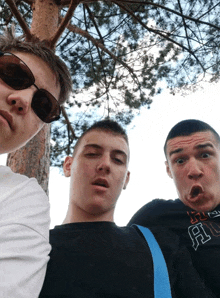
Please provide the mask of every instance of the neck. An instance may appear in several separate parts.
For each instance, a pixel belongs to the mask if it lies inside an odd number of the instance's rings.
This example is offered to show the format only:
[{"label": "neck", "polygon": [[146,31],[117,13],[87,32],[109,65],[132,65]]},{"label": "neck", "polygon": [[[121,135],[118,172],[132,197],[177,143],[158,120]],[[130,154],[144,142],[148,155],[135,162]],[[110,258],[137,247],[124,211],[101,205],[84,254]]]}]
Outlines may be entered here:
[{"label": "neck", "polygon": [[114,210],[110,210],[105,212],[97,213],[90,213],[76,206],[69,206],[68,209],[66,216],[63,222],[63,224],[73,223],[80,222],[92,222],[103,221],[114,222],[113,215]]}]

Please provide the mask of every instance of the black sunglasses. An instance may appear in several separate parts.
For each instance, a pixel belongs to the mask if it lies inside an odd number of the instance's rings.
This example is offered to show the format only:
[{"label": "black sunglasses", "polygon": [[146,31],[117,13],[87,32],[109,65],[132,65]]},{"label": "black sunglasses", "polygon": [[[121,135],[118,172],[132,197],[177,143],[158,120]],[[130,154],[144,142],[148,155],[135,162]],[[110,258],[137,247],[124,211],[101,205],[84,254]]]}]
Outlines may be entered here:
[{"label": "black sunglasses", "polygon": [[35,79],[33,74],[29,68],[20,58],[15,55],[11,53],[6,52],[4,53],[0,51],[0,77],[7,85],[16,90],[22,90],[28,88],[33,85],[38,89],[34,94],[32,101],[31,106],[36,115],[44,122],[49,123],[56,120],[60,118],[61,109],[59,104],[55,97],[45,89],[39,89],[35,84]]}]

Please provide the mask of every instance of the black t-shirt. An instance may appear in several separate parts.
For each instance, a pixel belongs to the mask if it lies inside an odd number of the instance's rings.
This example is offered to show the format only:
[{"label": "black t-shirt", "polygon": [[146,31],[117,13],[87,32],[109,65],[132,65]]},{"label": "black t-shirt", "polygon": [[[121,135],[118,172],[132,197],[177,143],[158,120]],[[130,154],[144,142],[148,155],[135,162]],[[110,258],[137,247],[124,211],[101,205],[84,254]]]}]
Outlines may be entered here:
[{"label": "black t-shirt", "polygon": [[197,212],[184,205],[179,199],[175,200],[167,200],[156,199],[142,207],[132,218],[128,225],[135,224],[133,223],[150,227],[165,227],[174,232],[180,237],[180,244],[186,246],[190,252],[193,264],[206,285],[208,287],[214,292],[217,297],[220,297],[220,205],[213,212]]},{"label": "black t-shirt", "polygon": [[[50,231],[50,242],[52,246],[45,281],[39,298],[51,297],[62,298],[70,297],[83,298],[154,298],[153,283],[153,266],[151,254],[148,246],[145,240],[135,227],[117,227],[114,223],[108,222],[90,222],[86,223],[75,223],[58,226]],[[167,263],[172,290],[173,298],[181,298],[185,297],[189,298],[214,297],[209,294],[194,271],[188,252],[180,248],[179,239],[176,235],[161,228],[157,229],[151,229],[157,239],[164,254]],[[193,286],[189,285],[189,281],[192,281]]]}]

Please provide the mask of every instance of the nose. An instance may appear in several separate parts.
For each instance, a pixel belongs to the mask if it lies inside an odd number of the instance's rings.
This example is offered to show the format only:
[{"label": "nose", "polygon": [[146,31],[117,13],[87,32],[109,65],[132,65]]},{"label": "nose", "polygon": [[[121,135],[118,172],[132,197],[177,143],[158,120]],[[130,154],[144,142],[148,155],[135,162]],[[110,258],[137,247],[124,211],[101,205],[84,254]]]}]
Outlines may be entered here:
[{"label": "nose", "polygon": [[103,156],[99,161],[99,162],[97,166],[97,172],[100,172],[105,174],[109,174],[110,172],[110,157],[106,156]]},{"label": "nose", "polygon": [[188,165],[189,166],[188,173],[188,178],[192,180],[196,180],[200,179],[203,175],[203,172],[201,164],[196,160],[194,159],[190,161]]},{"label": "nose", "polygon": [[32,99],[34,92],[33,90],[29,88],[30,89],[20,90],[16,90],[7,97],[7,102],[11,107],[11,109],[15,110],[18,114],[23,115],[27,113],[32,100]]}]

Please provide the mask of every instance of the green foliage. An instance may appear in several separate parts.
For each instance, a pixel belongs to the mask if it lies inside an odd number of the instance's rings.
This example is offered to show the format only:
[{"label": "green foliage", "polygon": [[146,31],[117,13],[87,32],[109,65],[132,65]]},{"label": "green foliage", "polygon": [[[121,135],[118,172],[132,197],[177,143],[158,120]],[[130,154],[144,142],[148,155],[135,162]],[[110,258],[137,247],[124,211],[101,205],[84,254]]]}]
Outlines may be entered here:
[{"label": "green foliage", "polygon": [[[66,28],[57,45],[57,52],[68,65],[72,74],[74,93],[67,106],[71,124],[77,136],[83,129],[96,120],[106,117],[114,118],[127,125],[142,106],[150,106],[154,97],[161,92],[164,86],[173,90],[177,87],[182,88],[198,82],[202,76],[208,74],[212,81],[218,80],[220,71],[219,47],[220,43],[220,3],[216,0],[157,0],[146,4],[145,0],[134,3],[120,0],[115,2],[107,1],[96,1],[78,5],[71,20],[71,28]],[[74,141],[62,118],[60,122],[52,126],[52,136],[53,142],[51,159],[53,165],[61,165],[58,156],[66,155],[74,146]],[[0,0],[0,31],[7,25],[13,22],[17,25],[17,21],[12,15],[5,1]],[[25,19],[29,27],[31,27],[32,10],[27,1],[15,1],[20,12]],[[60,6],[61,17],[65,15],[67,8]],[[84,31],[80,34],[75,31],[76,27]],[[114,57],[109,55],[106,50],[110,51]],[[18,33],[20,33],[19,26],[16,26]]]}]

